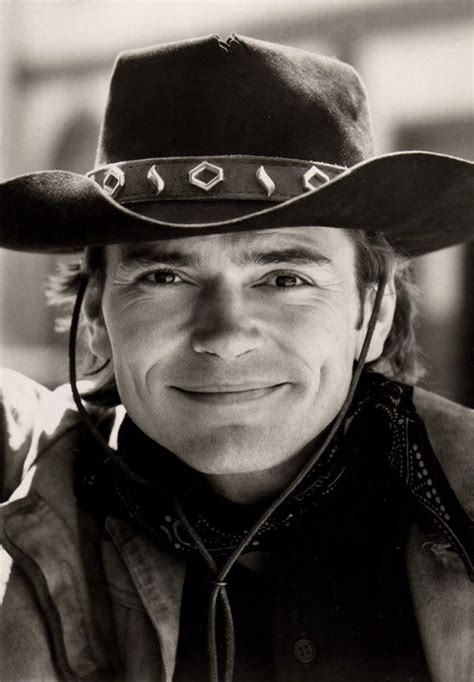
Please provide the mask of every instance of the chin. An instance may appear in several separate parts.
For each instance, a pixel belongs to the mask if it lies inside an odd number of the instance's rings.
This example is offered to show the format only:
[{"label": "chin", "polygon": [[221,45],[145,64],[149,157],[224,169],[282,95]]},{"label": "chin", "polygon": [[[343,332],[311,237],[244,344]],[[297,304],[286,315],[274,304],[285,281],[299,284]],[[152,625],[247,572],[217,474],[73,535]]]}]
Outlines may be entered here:
[{"label": "chin", "polygon": [[[251,436],[241,427],[233,427],[229,434],[229,426],[225,429],[215,429],[211,432],[200,436],[194,435],[188,440],[166,446],[182,461],[196,471],[201,473],[214,475],[251,473],[269,468],[279,463],[278,453],[268,442]],[[282,453],[281,460],[286,459]]]}]

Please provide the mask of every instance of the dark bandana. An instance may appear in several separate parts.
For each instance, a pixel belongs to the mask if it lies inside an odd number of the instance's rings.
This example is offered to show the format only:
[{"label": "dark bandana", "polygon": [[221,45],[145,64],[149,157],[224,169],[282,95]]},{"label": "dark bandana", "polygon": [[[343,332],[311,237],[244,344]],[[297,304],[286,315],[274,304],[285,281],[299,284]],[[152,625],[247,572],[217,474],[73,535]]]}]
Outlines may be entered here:
[{"label": "dark bandana", "polygon": [[[382,504],[398,504],[401,513],[408,509],[411,522],[415,521],[428,536],[434,537],[460,556],[470,576],[474,578],[474,525],[461,506],[450,486],[430,445],[423,421],[416,413],[412,400],[413,388],[389,380],[376,373],[367,372],[362,376],[347,417],[331,444],[293,494],[260,530],[247,550],[271,550],[304,535],[304,528],[317,535],[318,519],[326,518],[331,509],[343,507],[350,487],[361,495],[373,495],[374,488],[363,488],[369,478],[377,481],[378,496]],[[119,454],[136,473],[154,484],[150,487],[132,482],[113,461],[97,451],[97,446],[90,443],[82,449],[77,465],[76,492],[81,504],[103,515],[112,514],[126,519],[140,531],[158,543],[165,543],[176,552],[196,554],[194,544],[174,512],[173,497],[177,498],[205,546],[218,559],[226,559],[264,510],[266,506],[244,506],[229,502],[210,491],[203,479],[166,450],[148,438],[126,417],[119,431]]]}]

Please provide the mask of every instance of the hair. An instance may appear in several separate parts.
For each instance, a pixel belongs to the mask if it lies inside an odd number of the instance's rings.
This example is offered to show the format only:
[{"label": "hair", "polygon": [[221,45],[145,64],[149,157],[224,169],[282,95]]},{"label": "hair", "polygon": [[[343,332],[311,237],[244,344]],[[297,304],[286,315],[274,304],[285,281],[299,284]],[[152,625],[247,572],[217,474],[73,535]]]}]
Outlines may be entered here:
[{"label": "hair", "polygon": [[381,373],[394,380],[415,385],[425,372],[420,349],[416,339],[416,331],[418,292],[415,282],[412,261],[396,253],[384,234],[353,229],[350,233],[356,246],[356,275],[360,304],[359,329],[363,322],[363,304],[370,289],[374,289],[382,277],[389,283],[393,276],[393,293],[396,297],[396,301],[393,320],[389,333],[385,341],[382,353],[375,361],[367,364],[367,368]]},{"label": "hair", "polygon": [[[356,245],[356,276],[360,305],[360,312],[356,327],[361,329],[364,319],[364,303],[370,290],[374,290],[382,277],[389,282],[393,276],[393,293],[397,298],[392,325],[379,358],[367,365],[367,369],[379,372],[392,379],[414,385],[424,372],[415,335],[417,292],[410,262],[396,254],[386,238],[380,233],[357,230],[347,230]],[[78,254],[66,263],[58,263],[57,271],[50,279],[47,291],[48,302],[58,308],[59,314],[56,320],[56,330],[63,332],[69,329],[71,316],[81,277],[85,274],[100,287],[104,286],[106,271],[105,246],[86,247],[82,254]],[[100,365],[88,346],[86,327],[83,318],[80,324],[77,342],[80,361],[79,371],[82,377],[95,376],[101,377],[95,388],[83,396],[85,400],[100,406],[116,406],[120,401],[110,360]]]}]

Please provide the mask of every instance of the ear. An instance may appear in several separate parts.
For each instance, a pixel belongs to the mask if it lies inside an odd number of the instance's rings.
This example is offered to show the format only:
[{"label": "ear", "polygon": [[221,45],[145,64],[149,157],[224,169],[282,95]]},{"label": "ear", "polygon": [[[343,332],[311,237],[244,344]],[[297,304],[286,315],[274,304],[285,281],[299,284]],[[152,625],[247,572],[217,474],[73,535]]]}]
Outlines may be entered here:
[{"label": "ear", "polygon": [[92,277],[88,284],[84,300],[83,308],[86,325],[88,343],[90,351],[98,358],[98,360],[104,362],[112,358],[112,350],[102,310],[102,305],[103,285],[97,277]]},{"label": "ear", "polygon": [[[396,303],[396,295],[393,277],[385,286],[383,298],[371,340],[366,360],[366,363],[372,362],[378,359],[382,353],[384,344],[392,326]],[[358,360],[361,353],[373,307],[376,293],[376,289],[370,288],[365,298],[363,323],[359,332],[357,341],[355,359]]]}]

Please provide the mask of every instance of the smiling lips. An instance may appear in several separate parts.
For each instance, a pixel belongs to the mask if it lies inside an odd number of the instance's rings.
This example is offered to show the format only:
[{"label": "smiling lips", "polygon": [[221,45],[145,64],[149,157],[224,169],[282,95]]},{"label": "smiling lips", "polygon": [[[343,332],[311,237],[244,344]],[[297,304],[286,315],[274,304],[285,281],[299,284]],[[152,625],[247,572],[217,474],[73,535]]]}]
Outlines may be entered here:
[{"label": "smiling lips", "polygon": [[240,403],[252,401],[268,396],[283,388],[287,384],[284,382],[275,384],[242,384],[238,385],[222,384],[215,384],[203,386],[182,387],[172,386],[172,388],[192,401],[216,405],[222,405]]}]

